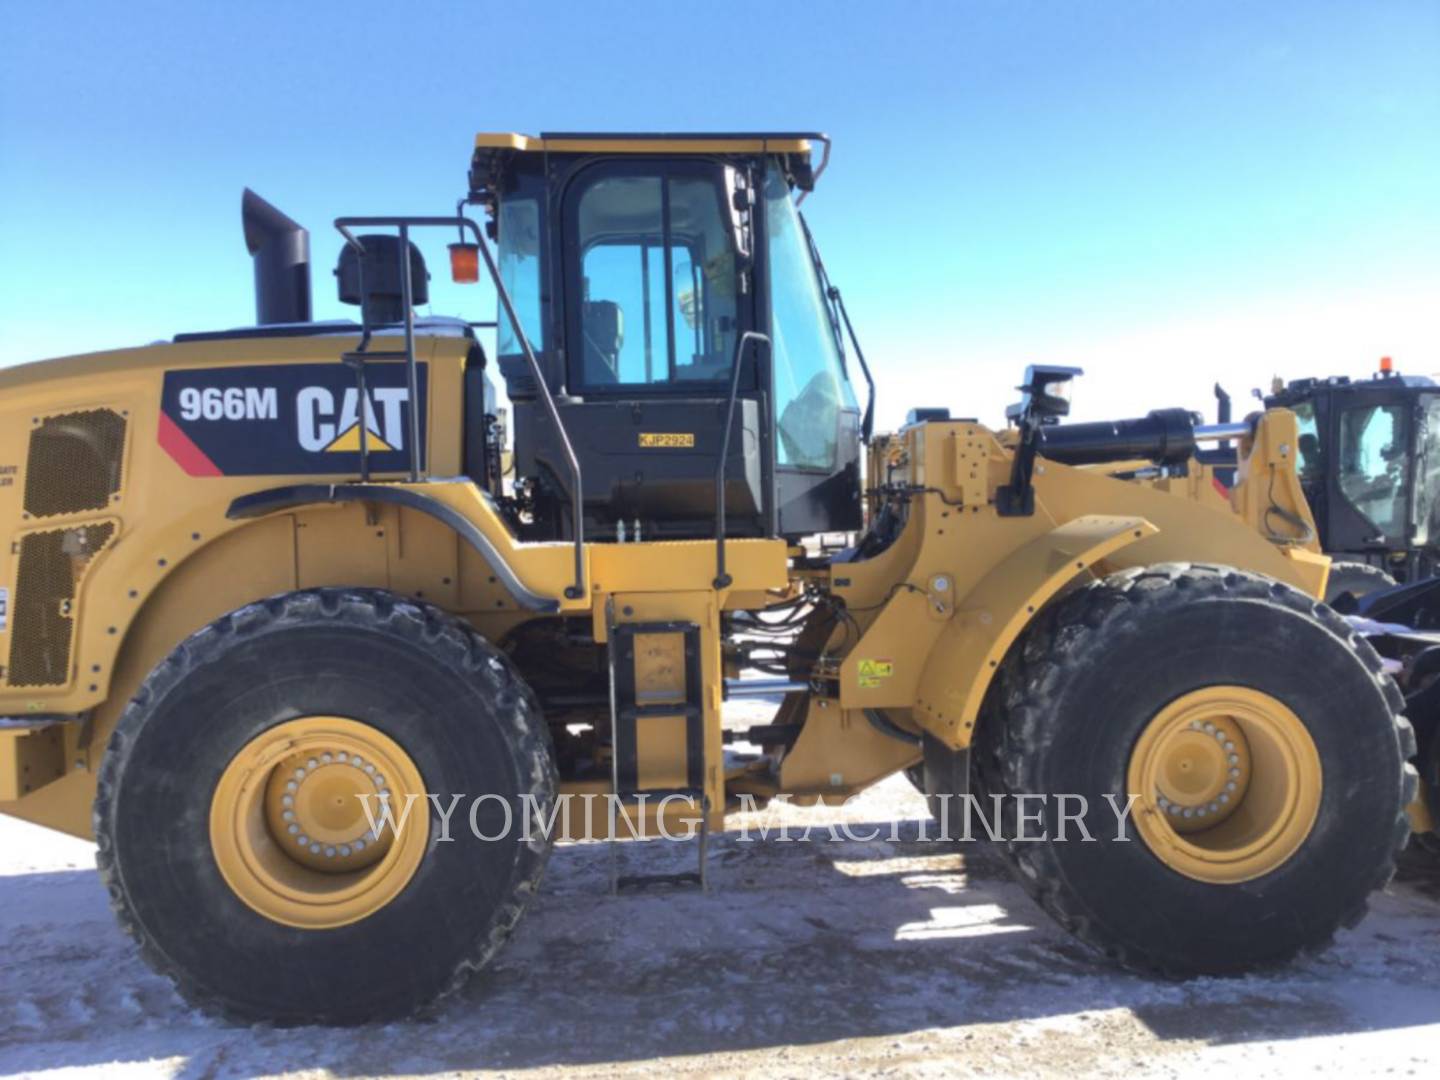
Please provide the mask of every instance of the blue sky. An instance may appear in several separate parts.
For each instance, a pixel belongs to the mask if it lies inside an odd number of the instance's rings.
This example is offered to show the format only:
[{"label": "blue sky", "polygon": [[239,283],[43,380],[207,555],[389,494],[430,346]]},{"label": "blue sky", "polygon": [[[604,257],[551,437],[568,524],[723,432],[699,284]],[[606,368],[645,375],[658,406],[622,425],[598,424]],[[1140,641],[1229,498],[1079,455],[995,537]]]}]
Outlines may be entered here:
[{"label": "blue sky", "polygon": [[[551,4],[88,4],[0,0],[7,42],[0,68],[0,364],[129,344],[253,320],[250,268],[239,230],[239,191],[247,183],[313,230],[317,318],[350,314],[333,299],[334,217],[343,213],[448,212],[461,192],[474,131],[824,129],[836,139],[831,168],[805,209],[881,381],[880,420],[893,425],[912,404],[948,404],[959,414],[997,418],[1026,362],[1082,363],[1078,416],[1130,415],[1162,404],[1210,408],[1209,384],[1219,376],[1238,396],[1280,374],[1362,373],[1388,352],[1406,372],[1440,372],[1440,3],[1409,2],[748,3],[702,6],[651,2]],[[489,293],[436,284],[433,310],[489,318]]]}]

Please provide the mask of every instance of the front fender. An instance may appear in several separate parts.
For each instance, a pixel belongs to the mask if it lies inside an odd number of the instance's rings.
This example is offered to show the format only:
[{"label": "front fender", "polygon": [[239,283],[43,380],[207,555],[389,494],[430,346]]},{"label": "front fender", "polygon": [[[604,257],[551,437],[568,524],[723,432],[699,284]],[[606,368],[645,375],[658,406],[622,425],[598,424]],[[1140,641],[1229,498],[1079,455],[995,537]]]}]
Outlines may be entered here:
[{"label": "front fender", "polygon": [[930,649],[919,683],[911,716],[915,723],[954,750],[970,744],[982,701],[1006,653],[1044,605],[1076,577],[1089,577],[1091,567],[1118,551],[1157,533],[1159,529],[1144,518],[1132,516],[1087,515],[1074,519],[1035,538],[1013,551],[963,598]]}]

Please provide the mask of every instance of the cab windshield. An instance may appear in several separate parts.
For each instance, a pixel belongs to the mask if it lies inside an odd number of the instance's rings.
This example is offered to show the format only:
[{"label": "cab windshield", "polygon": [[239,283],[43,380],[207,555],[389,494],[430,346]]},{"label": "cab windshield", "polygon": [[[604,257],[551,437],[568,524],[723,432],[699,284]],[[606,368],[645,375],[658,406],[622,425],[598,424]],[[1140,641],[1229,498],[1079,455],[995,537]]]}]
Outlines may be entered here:
[{"label": "cab windshield", "polygon": [[774,362],[779,466],[830,471],[837,465],[841,410],[859,410],[846,374],[838,339],[806,238],[785,177],[776,164],[769,165],[764,186],[765,220],[768,239],[768,272],[773,358]]}]

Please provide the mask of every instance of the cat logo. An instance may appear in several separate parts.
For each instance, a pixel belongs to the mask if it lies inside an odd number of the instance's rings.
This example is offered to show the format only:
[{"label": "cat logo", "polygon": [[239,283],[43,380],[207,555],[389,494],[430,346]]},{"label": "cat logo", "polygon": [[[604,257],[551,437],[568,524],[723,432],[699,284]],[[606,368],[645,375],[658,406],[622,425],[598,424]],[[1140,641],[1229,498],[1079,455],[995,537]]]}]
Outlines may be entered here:
[{"label": "cat logo", "polygon": [[[337,412],[335,393],[323,386],[306,386],[298,392],[296,400],[297,435],[300,446],[309,452],[358,453],[361,447],[357,389],[351,387],[343,391]],[[367,450],[377,454],[404,450],[404,406],[409,397],[406,387],[377,387],[367,394],[366,410]]]}]

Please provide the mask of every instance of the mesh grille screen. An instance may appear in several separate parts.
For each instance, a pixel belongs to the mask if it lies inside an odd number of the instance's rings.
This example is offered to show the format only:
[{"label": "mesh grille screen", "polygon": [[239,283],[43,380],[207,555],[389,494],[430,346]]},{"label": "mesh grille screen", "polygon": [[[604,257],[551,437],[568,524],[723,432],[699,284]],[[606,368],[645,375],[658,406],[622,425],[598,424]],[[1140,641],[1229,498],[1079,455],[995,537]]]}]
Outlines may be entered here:
[{"label": "mesh grille screen", "polygon": [[92,557],[108,543],[114,531],[113,522],[28,534],[21,541],[11,636],[11,650],[6,678],[10,686],[56,686],[68,683],[74,619],[74,588]]},{"label": "mesh grille screen", "polygon": [[39,517],[106,508],[112,495],[120,490],[126,420],[113,410],[99,409],[49,416],[31,432],[27,461],[24,507],[29,514]]}]

